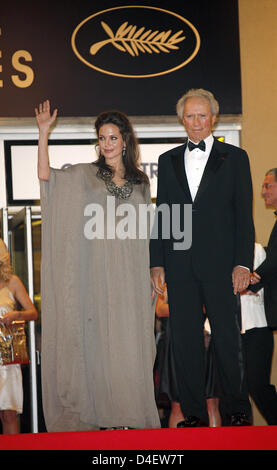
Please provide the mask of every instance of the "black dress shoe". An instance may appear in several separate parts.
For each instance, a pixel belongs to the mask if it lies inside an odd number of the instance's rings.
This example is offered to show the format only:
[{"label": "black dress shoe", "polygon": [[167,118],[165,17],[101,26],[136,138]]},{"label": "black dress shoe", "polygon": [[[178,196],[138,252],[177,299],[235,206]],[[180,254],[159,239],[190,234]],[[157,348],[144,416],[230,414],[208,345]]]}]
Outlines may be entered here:
[{"label": "black dress shoe", "polygon": [[124,430],[135,429],[130,427],[124,426],[121,426],[117,427],[100,427],[100,430]]},{"label": "black dress shoe", "polygon": [[182,421],[177,424],[177,428],[194,427],[206,427],[209,425],[197,417],[195,416],[186,416],[183,421]]},{"label": "black dress shoe", "polygon": [[237,413],[231,416],[231,426],[251,426],[251,423],[249,419],[245,413]]}]

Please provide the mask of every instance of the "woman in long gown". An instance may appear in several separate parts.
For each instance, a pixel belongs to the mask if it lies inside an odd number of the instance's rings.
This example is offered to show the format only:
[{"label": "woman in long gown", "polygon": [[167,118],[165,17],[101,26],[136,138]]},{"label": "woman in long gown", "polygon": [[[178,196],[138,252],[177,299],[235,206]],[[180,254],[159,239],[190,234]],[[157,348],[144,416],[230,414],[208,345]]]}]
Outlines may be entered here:
[{"label": "woman in long gown", "polygon": [[151,204],[148,178],[139,168],[138,146],[131,124],[126,116],[119,112],[108,112],[100,114],[95,124],[99,145],[99,157],[96,163],[75,165],[63,170],[55,170],[49,167],[48,146],[49,130],[57,115],[56,109],[51,116],[49,100],[36,108],[36,117],[39,129],[38,174],[41,185],[42,232],[42,271],[41,275],[42,315],[42,386],[44,414],[48,431],[73,431],[106,428],[155,428],[160,426],[154,395],[153,368],[155,353],[154,322],[154,308],[151,297],[148,238],[138,236],[139,209],[142,205]]},{"label": "woman in long gown", "polygon": [[[12,268],[10,264],[8,251],[2,239],[0,239],[0,322],[6,326],[10,326],[13,321],[29,321],[37,319],[37,312],[21,280],[12,272]],[[3,434],[18,434],[18,429],[17,415],[23,412],[23,392],[21,366],[18,364],[9,364],[7,365],[0,365],[0,416]],[[17,307],[18,303],[21,308],[19,311]]]}]

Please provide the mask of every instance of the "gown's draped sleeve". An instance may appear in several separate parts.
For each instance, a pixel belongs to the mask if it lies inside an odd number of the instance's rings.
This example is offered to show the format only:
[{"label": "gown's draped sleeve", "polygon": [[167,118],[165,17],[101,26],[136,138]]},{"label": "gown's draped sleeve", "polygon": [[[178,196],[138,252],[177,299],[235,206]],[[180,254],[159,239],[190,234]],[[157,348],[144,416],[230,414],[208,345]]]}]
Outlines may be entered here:
[{"label": "gown's draped sleeve", "polygon": [[[81,275],[82,231],[83,198],[78,191],[83,182],[82,173],[78,167],[64,170],[50,169],[50,177],[48,181],[41,181],[42,240],[41,298],[42,318],[42,387],[44,412],[48,430],[53,427],[59,431],[59,422],[64,423],[68,420],[77,431],[79,426],[84,429],[82,422],[86,417],[82,413],[89,415],[89,399],[85,379],[86,373],[84,369],[85,362],[82,338],[84,318],[81,311],[81,297],[85,302],[88,292],[78,292],[77,286]],[[80,390],[83,392],[81,416],[79,406]]]}]

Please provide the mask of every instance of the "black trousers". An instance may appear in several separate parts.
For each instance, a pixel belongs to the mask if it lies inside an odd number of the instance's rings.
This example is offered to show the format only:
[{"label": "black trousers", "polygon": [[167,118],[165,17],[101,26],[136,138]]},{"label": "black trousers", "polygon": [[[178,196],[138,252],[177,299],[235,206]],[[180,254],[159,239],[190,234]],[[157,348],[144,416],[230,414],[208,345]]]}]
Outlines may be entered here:
[{"label": "black trousers", "polygon": [[182,411],[185,416],[191,415],[196,416],[208,423],[208,415],[206,407],[205,386],[205,364],[204,357],[203,324],[204,319],[203,310],[204,304],[211,327],[215,354],[218,371],[223,391],[226,411],[230,415],[241,412],[246,413],[250,418],[251,412],[251,406],[248,398],[243,361],[242,343],[237,313],[236,297],[233,293],[232,282],[228,280],[223,280],[219,282],[203,282],[194,280],[185,282],[167,282],[169,303],[171,336],[173,352],[176,368],[176,373]]},{"label": "black trousers", "polygon": [[277,396],[275,387],[270,382],[272,359],[274,343],[273,334],[272,330],[267,327],[262,328],[254,328],[246,331],[242,336],[245,355],[247,383],[249,392],[258,409],[269,425],[277,425]]}]

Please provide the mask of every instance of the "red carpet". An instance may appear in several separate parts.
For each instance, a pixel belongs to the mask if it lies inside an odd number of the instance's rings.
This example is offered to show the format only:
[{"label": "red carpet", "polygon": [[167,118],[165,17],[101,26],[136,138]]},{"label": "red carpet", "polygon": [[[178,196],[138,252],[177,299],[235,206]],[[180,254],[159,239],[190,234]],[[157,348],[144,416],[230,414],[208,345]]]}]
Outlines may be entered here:
[{"label": "red carpet", "polygon": [[211,428],[178,429],[140,430],[104,431],[56,433],[26,434],[21,434],[13,436],[0,436],[0,449],[3,450],[150,450],[255,450],[277,450],[277,426],[270,426],[258,427],[253,427],[231,428],[233,427]]}]

